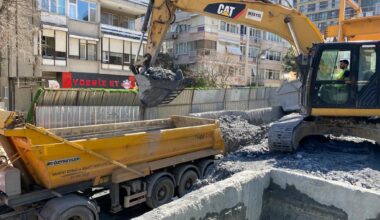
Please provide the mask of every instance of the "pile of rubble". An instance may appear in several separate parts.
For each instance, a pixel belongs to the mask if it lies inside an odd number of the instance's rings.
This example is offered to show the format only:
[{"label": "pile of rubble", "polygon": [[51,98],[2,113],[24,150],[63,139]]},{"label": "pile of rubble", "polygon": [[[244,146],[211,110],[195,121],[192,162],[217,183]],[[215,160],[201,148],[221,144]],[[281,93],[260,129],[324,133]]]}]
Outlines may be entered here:
[{"label": "pile of rubble", "polygon": [[380,150],[379,146],[372,142],[358,138],[348,137],[334,137],[308,138],[303,141],[299,150],[295,153],[277,153],[269,152],[267,145],[267,131],[268,125],[258,126],[250,124],[244,119],[238,116],[222,116],[220,119],[223,136],[230,153],[225,156],[216,166],[211,176],[199,182],[196,186],[196,189],[204,185],[218,181],[229,177],[233,174],[246,170],[264,170],[272,168],[281,168],[287,170],[309,174],[329,180],[342,182],[369,189],[380,190]]}]

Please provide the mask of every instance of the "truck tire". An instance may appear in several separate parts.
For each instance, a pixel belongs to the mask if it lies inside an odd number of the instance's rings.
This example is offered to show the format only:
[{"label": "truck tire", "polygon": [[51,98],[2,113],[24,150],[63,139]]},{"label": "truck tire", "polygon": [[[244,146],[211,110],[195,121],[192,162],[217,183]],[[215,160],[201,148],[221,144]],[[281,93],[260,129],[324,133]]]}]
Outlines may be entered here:
[{"label": "truck tire", "polygon": [[204,179],[206,177],[211,174],[212,170],[215,166],[214,165],[214,160],[208,159],[204,159],[206,160],[202,160],[197,163],[197,167],[199,168],[200,172],[200,179]]},{"label": "truck tire", "polygon": [[198,174],[193,170],[187,170],[182,176],[179,182],[178,189],[178,196],[181,197],[182,197],[190,191],[193,185],[198,178]]},{"label": "truck tire", "polygon": [[79,207],[74,207],[67,210],[63,212],[60,218],[62,220],[94,220],[94,216],[91,210],[90,211],[87,207],[81,206],[77,206]]},{"label": "truck tire", "polygon": [[75,194],[70,194],[62,197],[58,197],[50,200],[45,204],[39,214],[41,219],[48,220],[97,220],[99,219],[97,207],[94,203],[88,200],[87,198],[79,196]]},{"label": "truck tire", "polygon": [[210,164],[206,167],[204,171],[203,178],[205,178],[209,176],[213,173],[214,168],[215,170],[215,165],[216,164],[212,163]]},{"label": "truck tire", "polygon": [[151,195],[147,197],[146,204],[151,208],[156,208],[171,201],[174,195],[175,187],[174,183],[172,179],[166,176],[163,176],[153,183],[154,185],[153,184]]}]

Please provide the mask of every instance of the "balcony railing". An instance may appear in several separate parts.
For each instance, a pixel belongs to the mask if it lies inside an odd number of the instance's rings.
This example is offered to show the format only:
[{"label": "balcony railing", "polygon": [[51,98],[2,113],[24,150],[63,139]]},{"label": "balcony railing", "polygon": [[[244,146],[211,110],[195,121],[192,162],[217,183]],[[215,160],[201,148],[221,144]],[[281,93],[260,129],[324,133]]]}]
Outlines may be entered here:
[{"label": "balcony railing", "polygon": [[[119,36],[133,39],[140,40],[142,33],[138,31],[133,30],[121,27],[114,26],[105,24],[101,24],[101,28],[102,32],[107,34]],[[148,38],[144,37],[144,41],[145,40]]]}]

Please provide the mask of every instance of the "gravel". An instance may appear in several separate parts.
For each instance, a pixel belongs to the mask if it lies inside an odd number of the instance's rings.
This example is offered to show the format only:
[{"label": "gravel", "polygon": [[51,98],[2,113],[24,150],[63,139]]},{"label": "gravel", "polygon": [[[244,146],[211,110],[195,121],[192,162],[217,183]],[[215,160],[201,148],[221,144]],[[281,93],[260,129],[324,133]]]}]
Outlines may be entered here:
[{"label": "gravel", "polygon": [[358,138],[352,137],[336,137],[330,136],[317,138],[315,137],[305,139],[296,153],[277,153],[269,152],[267,142],[267,134],[268,126],[259,126],[252,125],[242,118],[234,116],[224,116],[220,118],[223,136],[230,150],[228,155],[221,159],[209,177],[200,181],[195,185],[195,189],[214,182],[227,178],[236,173],[241,171],[250,169],[255,170],[266,170],[272,168],[279,168],[312,175],[329,180],[342,182],[367,189],[380,190],[380,147],[373,142]]},{"label": "gravel", "polygon": [[252,124],[248,123],[248,121],[244,119],[240,116],[236,116],[232,115],[230,116],[224,115],[219,118],[220,123],[224,141],[226,146],[226,152],[233,152],[237,150],[242,146],[253,144],[259,144],[265,136],[267,132],[267,126],[256,126]]},{"label": "gravel", "polygon": [[168,80],[172,81],[176,80],[180,80],[183,78],[182,73],[180,70],[175,73],[170,70],[159,67],[150,67],[147,71],[143,73],[143,74],[147,75],[152,78],[158,80]]}]

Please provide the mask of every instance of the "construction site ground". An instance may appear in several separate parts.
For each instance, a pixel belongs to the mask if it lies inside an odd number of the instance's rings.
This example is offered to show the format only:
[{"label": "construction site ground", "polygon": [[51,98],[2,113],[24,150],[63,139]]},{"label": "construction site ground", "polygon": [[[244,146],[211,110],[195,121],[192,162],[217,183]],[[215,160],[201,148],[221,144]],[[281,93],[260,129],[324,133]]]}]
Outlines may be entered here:
[{"label": "construction site ground", "polygon": [[[306,139],[302,142],[299,150],[295,153],[277,153],[269,152],[267,145],[267,132],[270,124],[253,124],[248,122],[244,117],[234,114],[219,116],[222,131],[228,153],[215,166],[210,176],[197,182],[194,187],[195,191],[207,185],[213,184],[232,176],[237,173],[248,170],[259,171],[263,171],[276,168],[296,173],[312,175],[324,179],[341,183],[349,184],[356,187],[378,191],[380,192],[380,147],[371,141],[352,137],[334,137],[330,136],[322,137],[311,137]],[[123,219],[136,217],[150,210],[144,206],[140,206],[131,210],[115,215],[104,214],[104,219]]]},{"label": "construction site ground", "polygon": [[380,147],[371,141],[353,137],[334,137],[330,136],[322,137],[311,137],[304,140],[296,153],[277,153],[269,152],[267,145],[267,132],[269,125],[254,125],[239,116],[223,116],[220,118],[223,135],[228,148],[231,152],[216,165],[214,172],[210,177],[202,181],[199,185],[224,179],[235,173],[245,170],[265,170],[269,168],[279,168],[309,174],[329,180],[337,181],[347,183],[356,186],[380,191]]}]

